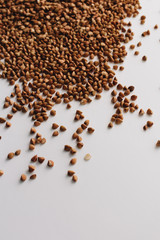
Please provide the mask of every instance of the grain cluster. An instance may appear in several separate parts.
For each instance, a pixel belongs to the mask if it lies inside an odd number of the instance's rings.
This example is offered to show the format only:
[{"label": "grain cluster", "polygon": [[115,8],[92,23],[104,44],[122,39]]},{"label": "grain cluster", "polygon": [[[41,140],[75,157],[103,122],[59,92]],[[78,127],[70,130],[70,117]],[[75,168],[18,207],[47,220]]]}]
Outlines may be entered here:
[{"label": "grain cluster", "polygon": [[[22,0],[0,0],[0,69],[2,72],[0,78],[7,80],[9,84],[14,88],[11,94],[5,98],[4,108],[9,108],[11,111],[6,118],[0,117],[0,125],[5,123],[6,128],[11,127],[11,123],[7,121],[8,117],[9,121],[17,112],[28,113],[33,122],[33,126],[30,130],[30,134],[34,135],[37,131],[37,127],[49,118],[56,115],[56,105],[62,103],[66,104],[66,110],[71,108],[70,102],[74,100],[79,101],[82,106],[90,103],[93,99],[100,100],[102,91],[108,91],[113,88],[111,92],[111,102],[115,111],[107,127],[112,128],[114,124],[120,125],[123,121],[123,113],[129,112],[134,113],[139,107],[135,102],[138,97],[134,94],[130,95],[134,90],[134,86],[122,86],[118,81],[115,74],[115,70],[123,71],[124,67],[122,65],[127,54],[125,44],[129,42],[133,39],[134,34],[131,28],[131,22],[125,22],[125,18],[136,17],[139,13],[140,5],[139,0],[85,0],[77,1],[75,0],[65,1],[33,0],[28,1]],[[95,129],[89,126],[89,120],[85,120],[77,129],[73,134],[72,139],[76,140],[78,149],[83,148],[82,137],[80,136],[86,128],[88,134],[94,133]],[[42,138],[41,134],[37,133],[36,137],[30,139],[29,148],[32,152],[37,144],[46,144],[46,139]],[[52,136],[57,137],[61,132],[65,132],[68,128],[55,122],[51,125],[53,130]],[[65,144],[64,149],[72,155],[76,154],[77,149]],[[32,163],[37,161],[41,164],[45,161],[45,157],[39,157],[36,155],[31,158]],[[74,121],[82,120],[84,116],[80,110],[76,110]],[[73,170],[69,170],[67,175],[72,176],[72,179],[75,183],[78,179]],[[8,159],[12,159],[16,155],[20,155],[21,151],[17,149],[17,153],[8,153]],[[47,166],[51,168],[55,165],[53,160],[48,160]],[[72,158],[69,163],[73,165],[77,163],[77,158]],[[29,165],[29,172],[33,172],[36,168],[32,165]],[[150,127],[154,124],[149,120],[144,127]],[[150,35],[150,31],[142,32],[143,37]],[[141,24],[145,23],[146,16],[141,16]],[[26,181],[26,175],[22,174],[20,180]],[[31,174],[30,179],[36,179],[37,174]],[[88,160],[92,157],[88,153],[84,160]],[[138,115],[142,116],[145,112],[141,109]],[[129,49],[133,50],[136,46],[132,44]],[[148,109],[146,114],[151,115],[152,111]],[[147,57],[143,55],[142,60],[146,61]],[[137,47],[141,47],[141,42],[138,42]],[[135,51],[134,55],[138,55],[139,51]],[[114,65],[112,70],[111,63]]]},{"label": "grain cluster", "polygon": [[[74,99],[82,104],[90,103],[94,97],[99,100],[100,94],[103,90],[108,90],[117,84],[117,80],[114,72],[109,65],[110,62],[116,64],[123,63],[124,58],[127,54],[124,43],[126,43],[133,39],[133,31],[128,27],[132,24],[124,22],[125,17],[133,17],[137,16],[140,5],[138,0],[125,0],[107,1],[103,0],[99,1],[94,0],[68,1],[38,1],[10,0],[6,1],[2,0],[0,3],[1,12],[0,27],[0,59],[5,61],[0,61],[0,68],[2,71],[1,77],[7,79],[10,85],[14,85],[14,90],[9,97],[5,98],[5,107],[11,107],[13,114],[20,110],[24,113],[28,112],[36,127],[49,118],[48,110],[52,116],[57,113],[52,109],[54,105],[63,102],[67,104]],[[65,93],[60,93],[59,89],[65,90]],[[0,122],[6,122],[1,117]],[[130,90],[124,89],[125,93]],[[94,62],[94,57],[98,58]],[[14,97],[14,102],[10,99]],[[62,132],[66,129],[61,128]],[[35,147],[30,146],[31,150]],[[54,135],[58,135],[55,131]]]}]

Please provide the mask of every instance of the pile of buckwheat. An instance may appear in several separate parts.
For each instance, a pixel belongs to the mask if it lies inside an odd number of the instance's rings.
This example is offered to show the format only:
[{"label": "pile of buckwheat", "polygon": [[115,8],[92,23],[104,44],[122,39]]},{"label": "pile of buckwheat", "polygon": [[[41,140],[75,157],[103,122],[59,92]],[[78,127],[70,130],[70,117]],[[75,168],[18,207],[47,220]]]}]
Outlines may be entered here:
[{"label": "pile of buckwheat", "polygon": [[[125,17],[135,17],[139,14],[140,4],[138,0],[83,0],[79,1],[73,0],[68,1],[52,0],[32,0],[28,1],[24,0],[0,0],[0,69],[2,72],[0,78],[5,79],[13,86],[13,93],[5,98],[4,108],[11,108],[12,113],[8,113],[6,118],[0,118],[0,123],[5,123],[7,127],[11,127],[10,120],[16,112],[21,111],[25,113],[29,112],[29,116],[34,120],[34,124],[29,133],[36,136],[30,140],[29,149],[34,150],[36,144],[45,144],[46,140],[37,132],[36,128],[41,124],[48,119],[49,115],[56,116],[56,104],[65,103],[67,109],[71,108],[70,102],[74,100],[79,101],[81,105],[89,104],[93,99],[100,99],[103,90],[108,91],[114,87],[111,93],[111,101],[115,109],[115,113],[107,127],[112,128],[114,123],[120,125],[123,121],[123,112],[133,112],[138,109],[138,105],[134,103],[138,96],[132,94],[130,98],[127,97],[134,91],[134,86],[122,86],[118,81],[115,74],[119,64],[124,62],[124,59],[127,54],[125,44],[132,40],[134,35],[131,29],[131,22],[125,22]],[[82,148],[83,144],[80,135],[86,128],[89,134],[94,132],[93,128],[89,126],[89,120],[85,120],[73,135],[72,138],[77,140],[77,148]],[[53,122],[52,128],[54,137],[58,136],[59,131],[65,132],[66,128]],[[83,112],[77,110],[75,117],[75,122],[84,118]],[[46,158],[35,156],[30,161],[42,163]],[[66,144],[64,150],[69,152],[75,154],[77,150]],[[76,182],[78,179],[74,171],[69,170],[67,175],[72,176],[72,180]],[[20,153],[20,149],[14,153],[8,153],[9,160],[14,157],[18,151],[18,156]],[[48,160],[47,167],[54,167],[54,161]],[[75,165],[78,159],[72,157],[70,164]],[[35,166],[29,165],[29,172],[34,172]],[[144,130],[153,125],[151,122],[147,122]],[[26,181],[26,175],[22,173],[21,181]],[[145,24],[145,16],[141,16],[141,23]],[[32,174],[29,179],[35,179],[37,174]],[[86,154],[85,159],[88,160],[91,158],[90,154]],[[143,116],[144,112],[141,108],[139,115]],[[131,45],[129,49],[134,49],[135,45]],[[147,60],[147,56],[143,56],[143,61]],[[114,64],[113,69],[111,69],[110,63]],[[125,68],[121,66],[119,68],[121,71]],[[141,47],[141,42],[136,45]],[[140,54],[136,50],[135,55]],[[2,169],[0,175],[4,175]],[[159,28],[156,24],[155,29]],[[64,89],[64,93],[60,92]]]}]

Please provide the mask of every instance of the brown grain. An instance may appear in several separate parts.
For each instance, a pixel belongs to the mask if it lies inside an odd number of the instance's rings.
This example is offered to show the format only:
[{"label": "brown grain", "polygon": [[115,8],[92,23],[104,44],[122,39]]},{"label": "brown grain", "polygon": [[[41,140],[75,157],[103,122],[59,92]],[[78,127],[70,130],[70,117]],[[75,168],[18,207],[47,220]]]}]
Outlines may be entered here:
[{"label": "brown grain", "polygon": [[67,130],[65,126],[60,126],[60,131],[63,132]]},{"label": "brown grain", "polygon": [[8,154],[8,159],[11,159],[16,155],[12,152]]},{"label": "brown grain", "polygon": [[92,134],[95,130],[95,129],[91,127],[90,126],[87,130],[89,134]]},{"label": "brown grain", "polygon": [[21,150],[19,149],[20,150],[16,150],[15,155],[18,156],[21,154]]},{"label": "brown grain", "polygon": [[76,153],[77,152],[75,148],[71,148],[70,152],[72,155]]},{"label": "brown grain", "polygon": [[135,108],[134,107],[130,107],[130,111],[131,113],[135,112]]},{"label": "brown grain", "polygon": [[124,69],[123,65],[122,67],[121,65],[119,68],[120,71],[123,71]]},{"label": "brown grain", "polygon": [[145,56],[143,56],[142,59],[142,61],[147,61],[147,57]]},{"label": "brown grain", "polygon": [[76,142],[81,142],[82,141],[82,137],[78,135],[76,140],[78,141]]},{"label": "brown grain", "polygon": [[72,106],[68,103],[66,107],[68,109],[72,108],[70,107]]},{"label": "brown grain", "polygon": [[31,174],[31,172],[35,171],[36,167],[35,169],[35,166],[31,165],[28,166],[28,170]]},{"label": "brown grain", "polygon": [[2,170],[0,170],[0,175],[1,177],[4,173],[4,171]]},{"label": "brown grain", "polygon": [[78,135],[76,132],[74,134],[73,132],[72,139],[77,139]]},{"label": "brown grain", "polygon": [[117,91],[115,90],[114,89],[111,93],[112,96],[116,96],[117,95]]},{"label": "brown grain", "polygon": [[138,98],[137,97],[136,95],[132,95],[131,98],[132,101],[134,101]]},{"label": "brown grain", "polygon": [[11,123],[10,122],[6,122],[6,128],[7,128],[11,127]]},{"label": "brown grain", "polygon": [[12,119],[13,115],[11,114],[7,114],[7,117],[8,119]]},{"label": "brown grain", "polygon": [[120,84],[118,84],[117,87],[118,90],[122,90],[123,88],[124,87]]},{"label": "brown grain", "polygon": [[46,142],[46,138],[42,138],[40,143],[43,144],[47,143]]},{"label": "brown grain", "polygon": [[31,160],[32,162],[36,162],[38,158],[38,156],[36,155],[32,157]]},{"label": "brown grain", "polygon": [[77,134],[81,134],[83,131],[82,127],[79,127],[76,131]]},{"label": "brown grain", "polygon": [[56,115],[56,111],[55,110],[51,110],[50,113],[51,116],[55,116]]},{"label": "brown grain", "polygon": [[135,47],[136,46],[132,44],[131,46],[130,44],[130,48],[132,51]]},{"label": "brown grain", "polygon": [[154,29],[158,29],[158,26],[157,23],[154,27]]},{"label": "brown grain", "polygon": [[143,37],[147,37],[145,36],[150,35],[150,31],[148,30],[144,32],[140,35]]},{"label": "brown grain", "polygon": [[56,129],[60,126],[58,124],[54,123],[52,125],[52,129]]},{"label": "brown grain", "polygon": [[78,177],[75,175],[73,175],[72,180],[73,182],[77,182],[78,181]]},{"label": "brown grain", "polygon": [[140,109],[139,114],[141,116],[143,116],[145,113],[143,109]]},{"label": "brown grain", "polygon": [[108,125],[108,128],[112,128],[113,127],[113,123],[111,121]]},{"label": "brown grain", "polygon": [[117,70],[118,68],[117,64],[116,66],[115,64],[113,67],[114,70]]},{"label": "brown grain", "polygon": [[31,134],[35,134],[36,133],[36,129],[32,127],[30,131]]},{"label": "brown grain", "polygon": [[137,47],[139,47],[143,45],[141,44],[143,43],[139,42],[137,43]]},{"label": "brown grain", "polygon": [[74,171],[70,170],[68,170],[68,176],[72,176],[76,173]]},{"label": "brown grain", "polygon": [[73,148],[69,145],[65,145],[64,148],[65,151],[69,151]]},{"label": "brown grain", "polygon": [[52,135],[53,136],[55,137],[59,135],[59,132],[58,131],[54,131]]},{"label": "brown grain", "polygon": [[34,124],[34,126],[40,126],[41,123],[39,121],[35,121]]},{"label": "brown grain", "polygon": [[147,125],[144,125],[143,128],[144,132],[145,131],[148,129]]},{"label": "brown grain", "polygon": [[43,157],[38,157],[38,161],[41,165],[44,161],[46,159]]},{"label": "brown grain", "polygon": [[76,114],[74,120],[76,121],[80,120],[80,115]]},{"label": "brown grain", "polygon": [[148,109],[147,110],[146,114],[150,116],[151,115],[153,114],[152,110],[150,108]]},{"label": "brown grain", "polygon": [[22,182],[26,181],[27,177],[25,174],[22,174],[20,178],[20,179]]},{"label": "brown grain", "polygon": [[129,86],[128,88],[130,92],[134,91],[135,87],[133,86]]},{"label": "brown grain", "polygon": [[87,127],[88,126],[90,122],[89,120],[85,120],[84,123]]},{"label": "brown grain", "polygon": [[5,123],[6,121],[6,119],[1,117],[0,118],[0,123]]},{"label": "brown grain", "polygon": [[134,55],[136,56],[139,55],[139,51],[135,51]]},{"label": "brown grain", "polygon": [[48,160],[47,166],[51,168],[54,166],[54,162],[52,160]]},{"label": "brown grain", "polygon": [[156,144],[156,147],[160,147],[160,140],[158,140]]},{"label": "brown grain", "polygon": [[144,16],[143,14],[140,19],[143,20],[147,19],[146,18],[145,14]]},{"label": "brown grain", "polygon": [[122,119],[118,117],[118,118],[115,119],[115,124],[119,125],[120,124],[124,121]]},{"label": "brown grain", "polygon": [[77,159],[76,158],[72,158],[70,161],[71,166],[72,165],[75,165],[77,161]]},{"label": "brown grain", "polygon": [[35,174],[34,174],[30,176],[31,181],[32,180],[36,179],[37,175]]},{"label": "brown grain", "polygon": [[29,150],[34,150],[35,149],[35,145],[31,144],[29,144]]},{"label": "brown grain", "polygon": [[153,122],[151,121],[147,121],[147,127],[149,127],[149,128],[153,126]]},{"label": "brown grain", "polygon": [[83,124],[81,124],[81,127],[84,131],[87,127],[87,124],[86,126],[83,122]]},{"label": "brown grain", "polygon": [[81,149],[84,145],[82,142],[78,142],[77,144],[77,148]]}]

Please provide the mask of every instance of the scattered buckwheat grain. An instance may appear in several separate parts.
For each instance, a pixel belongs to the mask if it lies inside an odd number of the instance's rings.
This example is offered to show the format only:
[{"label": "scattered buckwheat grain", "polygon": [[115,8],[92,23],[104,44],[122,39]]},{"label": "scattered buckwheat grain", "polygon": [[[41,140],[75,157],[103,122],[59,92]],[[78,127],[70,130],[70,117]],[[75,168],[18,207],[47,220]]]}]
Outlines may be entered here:
[{"label": "scattered buckwheat grain", "polygon": [[90,154],[86,154],[84,158],[84,160],[86,160],[87,161],[91,159],[91,155]]}]

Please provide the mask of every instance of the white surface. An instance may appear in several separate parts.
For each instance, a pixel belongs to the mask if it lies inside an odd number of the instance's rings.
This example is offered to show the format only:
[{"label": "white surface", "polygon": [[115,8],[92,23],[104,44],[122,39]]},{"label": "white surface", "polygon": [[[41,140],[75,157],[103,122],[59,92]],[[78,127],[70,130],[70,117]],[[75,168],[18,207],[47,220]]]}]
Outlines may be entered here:
[{"label": "white surface", "polygon": [[[0,169],[5,170],[5,175],[0,178],[0,239],[5,240],[38,240],[91,240],[160,240],[160,150],[155,148],[155,143],[160,137],[160,63],[159,59],[160,53],[160,29],[153,30],[154,25],[158,23],[160,28],[160,0],[143,0],[141,13],[147,16],[146,24],[142,26],[139,22],[139,16],[133,20],[133,27],[135,34],[133,44],[141,40],[143,45],[139,50],[141,54],[135,58],[133,50],[128,50],[128,55],[124,64],[125,68],[124,72],[117,72],[118,80],[127,86],[135,84],[135,92],[139,97],[137,102],[145,111],[149,106],[155,114],[149,118],[154,121],[154,127],[145,132],[141,129],[148,119],[146,116],[140,118],[137,113],[131,114],[126,114],[123,125],[114,127],[111,131],[106,128],[113,110],[108,92],[104,92],[102,99],[87,106],[80,107],[77,103],[72,104],[72,110],[65,110],[65,105],[57,106],[57,116],[51,119],[37,129],[48,141],[44,146],[36,148],[34,152],[49,159],[54,160],[56,166],[52,169],[47,169],[45,164],[37,165],[37,179],[33,181],[27,181],[21,184],[19,180],[20,175],[26,172],[32,153],[28,151],[29,136],[28,131],[33,124],[26,114],[18,114],[11,120],[12,127],[6,130],[4,126],[0,126],[0,134],[3,138],[0,142]],[[78,162],[75,166],[69,167],[70,156],[62,150],[65,143],[74,145],[71,136],[80,123],[73,123],[74,114],[76,109],[81,109],[96,130],[92,137],[83,132],[84,148],[77,153]],[[51,125],[54,122],[67,126],[67,132],[61,134],[56,138],[52,138]],[[0,103],[3,104],[4,97],[10,94],[12,87],[4,80],[0,81]],[[75,169],[79,179],[74,185],[66,175],[68,169]],[[22,148],[22,154],[9,161],[5,159],[8,153]],[[140,36],[143,31],[151,29],[151,36],[142,39]],[[84,156],[87,152],[92,155],[91,161],[84,161]],[[145,64],[141,60],[142,55],[147,55],[148,60]],[[1,116],[6,116],[8,110],[3,111],[1,106]]]}]

